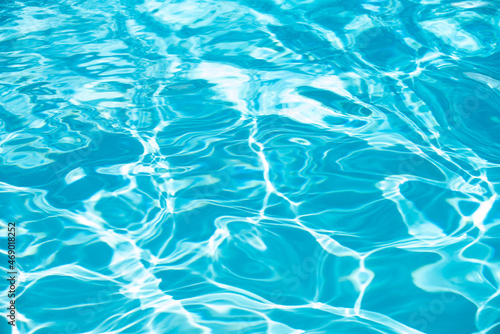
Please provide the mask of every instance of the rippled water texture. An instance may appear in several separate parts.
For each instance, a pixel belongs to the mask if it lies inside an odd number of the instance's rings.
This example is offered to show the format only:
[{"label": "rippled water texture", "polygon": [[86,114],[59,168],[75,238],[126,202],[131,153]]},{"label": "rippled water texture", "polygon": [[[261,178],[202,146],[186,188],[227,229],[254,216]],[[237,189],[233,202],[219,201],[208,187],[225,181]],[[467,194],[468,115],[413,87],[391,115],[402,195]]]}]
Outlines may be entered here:
[{"label": "rippled water texture", "polygon": [[[102,333],[276,333],[454,333],[500,333],[500,200],[500,1],[381,0],[307,1],[277,0],[200,1],[118,0],[3,0],[0,5],[0,204],[2,224],[2,272],[7,271],[6,224],[14,220],[18,227],[18,321],[15,330],[1,319],[0,332],[40,334]],[[2,318],[7,313],[7,280],[0,279]]]}]

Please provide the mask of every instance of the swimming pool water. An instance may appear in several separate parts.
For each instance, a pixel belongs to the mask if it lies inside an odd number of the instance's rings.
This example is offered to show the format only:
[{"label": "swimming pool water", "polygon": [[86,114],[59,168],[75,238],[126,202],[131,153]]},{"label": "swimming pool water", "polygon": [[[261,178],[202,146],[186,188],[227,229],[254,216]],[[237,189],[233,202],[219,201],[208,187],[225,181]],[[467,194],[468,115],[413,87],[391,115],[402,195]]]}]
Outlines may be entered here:
[{"label": "swimming pool water", "polygon": [[[0,333],[60,334],[81,333],[273,333],[364,333],[500,334],[500,201],[500,1],[399,0],[256,0],[218,1],[103,0],[5,0],[0,3],[0,199],[3,277],[7,278],[7,222],[17,223],[17,326],[0,321]],[[7,281],[2,277],[0,307],[8,314]]]}]

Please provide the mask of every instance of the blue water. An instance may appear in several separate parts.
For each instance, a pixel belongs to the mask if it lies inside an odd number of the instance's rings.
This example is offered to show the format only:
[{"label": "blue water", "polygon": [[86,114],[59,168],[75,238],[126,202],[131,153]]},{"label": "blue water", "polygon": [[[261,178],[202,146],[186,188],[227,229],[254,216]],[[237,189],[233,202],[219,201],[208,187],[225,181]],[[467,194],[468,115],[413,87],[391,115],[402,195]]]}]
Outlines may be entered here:
[{"label": "blue water", "polygon": [[[500,47],[500,1],[399,0],[273,1],[48,0],[0,2],[0,128],[1,310],[0,332],[37,334],[172,333],[314,333],[365,334],[378,333],[500,334]],[[7,222],[17,223],[17,327],[7,325]]]}]

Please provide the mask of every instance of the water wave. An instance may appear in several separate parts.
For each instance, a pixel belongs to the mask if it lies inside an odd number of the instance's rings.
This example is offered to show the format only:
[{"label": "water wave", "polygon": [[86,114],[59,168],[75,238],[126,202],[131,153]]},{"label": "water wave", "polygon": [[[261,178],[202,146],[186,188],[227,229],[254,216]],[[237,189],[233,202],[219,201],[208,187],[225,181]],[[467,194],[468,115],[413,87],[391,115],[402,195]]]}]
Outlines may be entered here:
[{"label": "water wave", "polygon": [[500,7],[497,1],[391,0],[267,1],[43,0],[0,3],[0,198],[2,229],[10,221],[18,222],[19,284],[17,328],[1,323],[2,330],[20,333],[497,333],[500,329],[498,286],[500,281],[499,257],[500,107]]}]

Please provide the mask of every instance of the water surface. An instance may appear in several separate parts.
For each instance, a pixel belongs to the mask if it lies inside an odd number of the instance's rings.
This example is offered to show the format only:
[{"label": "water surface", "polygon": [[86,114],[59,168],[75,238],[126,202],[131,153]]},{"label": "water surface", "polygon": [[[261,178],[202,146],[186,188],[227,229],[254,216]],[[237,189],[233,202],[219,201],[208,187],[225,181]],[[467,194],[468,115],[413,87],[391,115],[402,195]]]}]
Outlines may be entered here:
[{"label": "water surface", "polygon": [[[266,1],[46,0],[42,1],[1,1],[0,10],[0,206],[4,246],[7,222],[17,221],[19,285],[17,328],[0,321],[1,332],[40,334],[83,333],[340,333],[420,333],[500,333],[500,254],[500,91],[500,3],[496,1],[394,0]],[[0,305],[5,311],[8,301],[2,296]]]}]

